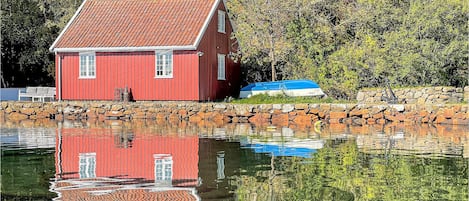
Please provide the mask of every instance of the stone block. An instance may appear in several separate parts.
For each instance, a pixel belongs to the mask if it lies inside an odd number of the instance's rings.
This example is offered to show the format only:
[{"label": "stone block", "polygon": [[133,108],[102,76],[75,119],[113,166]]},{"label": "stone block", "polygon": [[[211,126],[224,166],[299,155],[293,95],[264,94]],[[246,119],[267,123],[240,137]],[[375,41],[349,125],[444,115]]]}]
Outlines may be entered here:
[{"label": "stone block", "polygon": [[253,106],[251,105],[236,105],[234,106],[235,114],[238,116],[250,116],[253,114],[251,114],[253,110]]},{"label": "stone block", "polygon": [[330,110],[334,112],[343,112],[347,110],[347,105],[345,104],[331,104],[330,106]]},{"label": "stone block", "polygon": [[166,119],[168,115],[167,113],[160,112],[156,114],[156,119]]},{"label": "stone block", "polygon": [[453,115],[455,116],[451,117],[454,119],[460,119],[462,120],[469,119],[469,113],[465,112],[459,112]]},{"label": "stone block", "polygon": [[313,115],[296,115],[298,116],[294,117],[293,122],[298,125],[308,127],[306,126],[311,126],[312,124],[312,120],[311,116]]},{"label": "stone block", "polygon": [[345,112],[330,112],[330,119],[340,119],[345,118],[347,117],[347,113]]},{"label": "stone block", "polygon": [[384,118],[384,114],[380,112],[380,113],[373,114],[372,117],[372,118],[377,119],[379,119]]},{"label": "stone block", "polygon": [[17,112],[13,112],[7,115],[7,117],[8,120],[17,121],[19,121],[23,120],[28,119],[28,115]]},{"label": "stone block", "polygon": [[124,115],[122,111],[107,111],[109,112],[105,112],[105,116],[108,117],[119,117],[124,116]]},{"label": "stone block", "polygon": [[20,112],[27,115],[31,115],[36,114],[36,112],[34,108],[22,108],[21,107]]},{"label": "stone block", "polygon": [[366,120],[367,124],[371,125],[376,124],[376,119],[373,118],[369,118]]},{"label": "stone block", "polygon": [[294,106],[296,110],[308,110],[309,108],[308,104],[295,104],[295,106]]},{"label": "stone block", "polygon": [[267,113],[257,113],[254,115],[247,119],[250,123],[259,124],[265,124],[270,123],[271,114]]},{"label": "stone block", "polygon": [[357,93],[357,97],[356,98],[358,102],[363,102],[366,96],[364,92],[360,91]]},{"label": "stone block", "polygon": [[293,104],[283,104],[282,107],[282,111],[283,113],[287,113],[293,111],[295,108]]},{"label": "stone block", "polygon": [[197,123],[203,120],[202,119],[200,116],[197,115],[193,115],[189,117],[189,122],[193,123]]},{"label": "stone block", "polygon": [[284,126],[288,126],[289,122],[289,118],[288,114],[273,114],[271,117],[271,121],[273,125]]},{"label": "stone block", "polygon": [[438,124],[446,122],[447,118],[443,115],[437,115],[435,120],[432,122]]},{"label": "stone block", "polygon": [[319,108],[310,108],[309,112],[307,113],[314,114],[318,114],[320,112]]},{"label": "stone block", "polygon": [[378,119],[377,118],[376,123],[381,125],[386,124],[386,120],[383,118],[382,119]]},{"label": "stone block", "polygon": [[329,124],[339,124],[342,122],[338,119],[329,119]]},{"label": "stone block", "polygon": [[405,105],[401,104],[391,104],[390,107],[394,109],[398,112],[402,112],[405,111]]}]

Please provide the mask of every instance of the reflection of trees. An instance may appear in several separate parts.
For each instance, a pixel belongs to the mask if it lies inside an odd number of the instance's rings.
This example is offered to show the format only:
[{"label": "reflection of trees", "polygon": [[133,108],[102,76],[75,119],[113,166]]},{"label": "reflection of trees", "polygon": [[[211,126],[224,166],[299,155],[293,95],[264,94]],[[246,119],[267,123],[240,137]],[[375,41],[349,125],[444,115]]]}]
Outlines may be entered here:
[{"label": "reflection of trees", "polygon": [[[272,181],[274,194],[269,194],[269,181],[270,167],[260,171],[255,176],[243,175],[237,178],[239,185],[236,193],[241,200],[466,200],[468,196],[468,164],[465,158],[426,158],[409,155],[400,155],[390,154],[383,150],[371,154],[367,154],[359,151],[354,140],[348,140],[339,144],[329,141],[324,148],[319,150],[312,158],[306,159],[291,157],[275,158],[275,176]],[[264,166],[268,167],[271,161],[264,161]]]}]

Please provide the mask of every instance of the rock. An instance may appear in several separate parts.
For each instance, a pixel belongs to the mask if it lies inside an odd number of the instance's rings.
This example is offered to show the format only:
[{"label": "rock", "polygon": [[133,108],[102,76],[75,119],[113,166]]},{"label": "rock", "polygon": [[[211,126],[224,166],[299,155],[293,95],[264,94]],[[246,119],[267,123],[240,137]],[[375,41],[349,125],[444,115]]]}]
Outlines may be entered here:
[{"label": "rock", "polygon": [[251,105],[235,105],[234,109],[237,116],[250,116],[253,114],[251,114],[253,110],[253,106]]},{"label": "rock", "polygon": [[283,104],[282,107],[282,111],[283,113],[287,113],[293,111],[295,109],[294,105],[290,104]]},{"label": "rock", "polygon": [[331,111],[337,112],[341,112],[346,111],[347,107],[347,105],[345,104],[331,104]]},{"label": "rock", "polygon": [[226,109],[226,105],[224,104],[215,104],[213,107],[213,108],[218,110],[222,110]]},{"label": "rock", "polygon": [[434,123],[438,124],[446,122],[447,117],[446,119],[443,115],[437,115],[435,121],[434,119]]},{"label": "rock", "polygon": [[271,121],[273,125],[284,126],[288,126],[289,122],[289,118],[288,114],[276,114],[271,116]]},{"label": "rock", "polygon": [[259,124],[266,124],[270,122],[271,114],[265,113],[256,113],[256,114],[249,118],[248,120],[250,123]]},{"label": "rock", "polygon": [[296,110],[307,110],[309,108],[308,104],[295,104],[295,106],[294,106]]},{"label": "rock", "polygon": [[109,111],[105,113],[105,116],[108,117],[120,117],[124,116],[124,115],[122,111]]},{"label": "rock", "polygon": [[273,104],[272,106],[272,110],[273,109],[281,110],[282,108],[282,104]]},{"label": "rock", "polygon": [[22,108],[21,107],[20,112],[27,115],[31,115],[36,114],[36,112],[34,108]]},{"label": "rock", "polygon": [[311,126],[312,122],[312,118],[310,117],[313,115],[299,115],[295,117],[294,117],[293,121],[294,123],[303,127]]},{"label": "rock", "polygon": [[358,102],[363,102],[365,97],[365,93],[361,91],[360,90],[357,94],[357,97],[356,98]]},{"label": "rock", "polygon": [[340,119],[345,118],[347,117],[347,113],[345,112],[330,112],[329,116],[331,120],[332,119]]},{"label": "rock", "polygon": [[273,106],[270,104],[262,104],[258,106],[258,107],[261,113],[262,112],[268,112],[273,109]]},{"label": "rock", "polygon": [[455,92],[455,88],[453,87],[443,87],[442,91],[445,92]]},{"label": "rock", "polygon": [[9,114],[8,114],[7,118],[10,120],[14,121],[18,121],[28,119],[28,115],[19,113],[20,112],[13,112]]},{"label": "rock", "polygon": [[401,104],[391,104],[390,107],[394,109],[398,112],[403,112],[405,109],[405,105]]}]

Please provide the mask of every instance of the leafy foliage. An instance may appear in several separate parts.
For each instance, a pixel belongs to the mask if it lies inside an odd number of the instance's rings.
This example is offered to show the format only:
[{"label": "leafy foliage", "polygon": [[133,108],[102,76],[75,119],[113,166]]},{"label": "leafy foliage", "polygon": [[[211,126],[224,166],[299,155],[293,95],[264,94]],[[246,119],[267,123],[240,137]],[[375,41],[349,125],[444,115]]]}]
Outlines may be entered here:
[{"label": "leafy foliage", "polygon": [[[353,99],[358,90],[365,87],[381,87],[387,79],[392,86],[434,86],[438,85],[463,87],[469,85],[469,44],[468,35],[469,5],[462,0],[438,1],[423,0],[409,1],[385,1],[351,0],[336,1],[322,0],[304,0],[283,2],[285,14],[277,16],[275,20],[287,28],[274,37],[282,41],[275,49],[281,56],[277,60],[267,59],[268,53],[257,50],[269,47],[261,41],[269,38],[264,35],[259,36],[259,32],[269,33],[250,20],[239,17],[245,15],[255,15],[259,18],[268,17],[255,10],[239,9],[241,4],[245,9],[253,5],[256,1],[246,0],[231,0],[228,4],[237,28],[237,36],[240,41],[246,75],[257,75],[245,77],[247,82],[269,80],[269,75],[263,73],[268,65],[274,63],[277,70],[277,76],[283,79],[311,79],[319,83],[328,95],[336,98]],[[261,59],[265,63],[254,63],[250,61]],[[259,29],[254,35],[252,29]]]},{"label": "leafy foliage", "polygon": [[[313,154],[312,158],[304,159],[293,157],[281,157],[275,158],[274,168],[274,175],[271,170],[259,171],[259,175],[271,176],[257,180],[253,177],[242,175],[236,179],[242,184],[236,191],[237,196],[242,200],[268,200],[273,197],[277,200],[389,200],[466,200],[469,192],[467,188],[468,180],[467,160],[461,157],[449,158],[426,158],[415,155],[397,154],[398,150],[378,150],[374,153],[365,153],[357,147],[356,141],[351,139],[343,141],[328,140],[324,147]],[[268,191],[273,188],[273,194]],[[274,176],[274,180],[269,180],[272,176]]]},{"label": "leafy foliage", "polygon": [[2,65],[1,72],[1,87],[22,87],[28,85],[53,85],[55,73],[54,62],[54,55],[48,50],[59,33],[64,27],[66,23],[71,17],[81,3],[81,0],[65,0],[61,1],[51,0],[1,0],[1,5],[2,17],[1,22],[2,50],[1,61]]}]

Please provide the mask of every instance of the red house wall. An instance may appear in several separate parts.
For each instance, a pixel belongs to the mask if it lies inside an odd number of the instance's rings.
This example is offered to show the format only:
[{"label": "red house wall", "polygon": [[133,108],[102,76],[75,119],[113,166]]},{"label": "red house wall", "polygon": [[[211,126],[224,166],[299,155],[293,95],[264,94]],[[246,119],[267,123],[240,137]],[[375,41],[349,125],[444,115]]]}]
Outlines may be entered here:
[{"label": "red house wall", "polygon": [[[114,88],[123,88],[127,86],[131,91],[134,100],[199,100],[198,87],[198,56],[195,51],[173,51],[173,78],[154,78],[155,74],[155,54],[152,50],[148,52],[117,52],[113,53],[103,52],[96,52],[96,78],[92,79],[79,79],[79,53],[58,53],[57,57],[56,65],[60,65],[59,59],[62,57],[62,77],[61,85],[59,84],[60,80],[56,80],[56,86],[62,86],[62,99],[67,100],[114,100]],[[60,77],[57,73],[56,78]]]},{"label": "red house wall", "polygon": [[[240,65],[239,63],[235,63],[227,56],[231,51],[235,51],[235,49],[231,48],[234,41],[230,39],[233,29],[227,14],[225,17],[225,33],[218,33],[218,10],[222,10],[226,12],[226,10],[223,3],[220,3],[217,10],[213,16],[205,33],[197,49],[205,54],[199,59],[200,71],[200,99],[207,100],[222,99],[228,96],[235,96],[239,93]],[[217,54],[222,54],[226,55],[225,61],[226,63],[225,74],[226,80],[218,80],[218,61]]]},{"label": "red house wall", "polygon": [[168,136],[164,136],[153,134],[149,135],[141,133],[135,133],[135,137],[130,148],[119,148],[115,141],[115,135],[108,130],[98,129],[94,129],[86,133],[82,133],[76,129],[62,129],[61,140],[57,136],[56,148],[56,172],[66,173],[61,178],[79,178],[79,153],[96,153],[96,177],[108,177],[117,176],[125,178],[143,178],[147,180],[155,180],[153,154],[171,154],[173,159],[173,180],[181,180],[188,179],[193,181],[182,185],[196,185],[198,177],[198,159],[199,142],[198,136],[182,137]]}]

